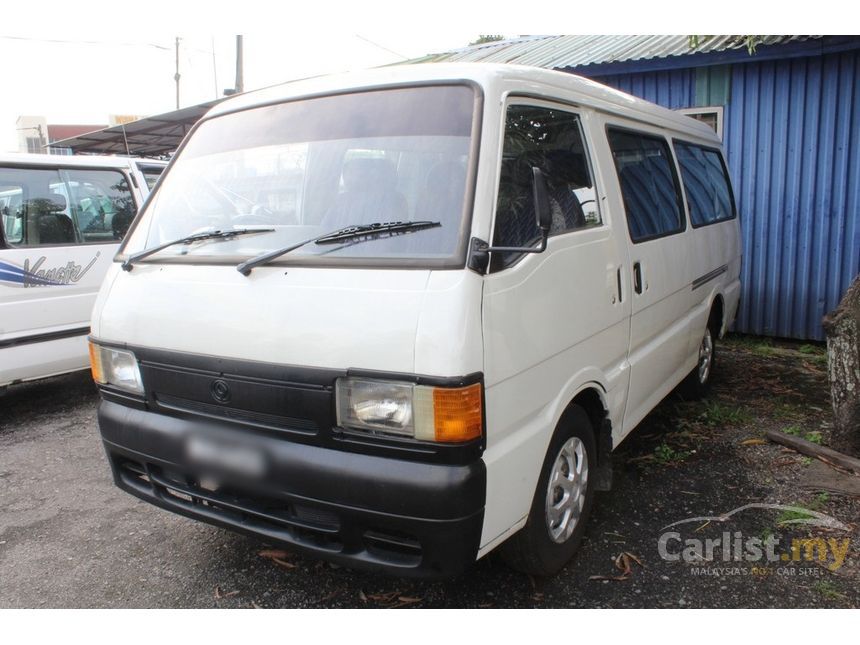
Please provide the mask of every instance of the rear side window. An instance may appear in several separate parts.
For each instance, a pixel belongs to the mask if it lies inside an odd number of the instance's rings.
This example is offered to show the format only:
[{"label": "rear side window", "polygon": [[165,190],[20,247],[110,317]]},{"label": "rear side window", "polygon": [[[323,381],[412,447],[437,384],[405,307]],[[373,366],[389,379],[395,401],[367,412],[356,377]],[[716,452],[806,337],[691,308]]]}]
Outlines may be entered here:
[{"label": "rear side window", "polygon": [[686,225],[682,216],[680,192],[668,144],[663,138],[619,129],[609,128],[608,137],[618,176],[625,208],[631,240],[636,243],[682,231]]},{"label": "rear side window", "polygon": [[72,213],[84,243],[118,241],[122,239],[136,213],[135,203],[126,177],[122,173],[111,170],[81,170],[71,169],[64,172]]},{"label": "rear side window", "polygon": [[138,166],[143,175],[147,188],[151,191],[161,175],[165,167],[158,165],[160,166]]},{"label": "rear side window", "polygon": [[5,240],[11,246],[40,246],[80,244],[80,236],[74,225],[62,179],[58,170],[41,168],[0,168],[0,209]]},{"label": "rear side window", "polygon": [[681,177],[689,208],[691,223],[695,227],[718,222],[733,218],[735,213],[728,175],[720,153],[716,150],[678,141],[675,141],[675,151],[680,167]]},{"label": "rear side window", "polygon": [[119,172],[111,170],[58,169],[42,168],[0,168],[0,219],[6,243],[11,246],[28,247],[81,244],[118,241],[123,237],[136,212],[136,206],[125,176]]}]

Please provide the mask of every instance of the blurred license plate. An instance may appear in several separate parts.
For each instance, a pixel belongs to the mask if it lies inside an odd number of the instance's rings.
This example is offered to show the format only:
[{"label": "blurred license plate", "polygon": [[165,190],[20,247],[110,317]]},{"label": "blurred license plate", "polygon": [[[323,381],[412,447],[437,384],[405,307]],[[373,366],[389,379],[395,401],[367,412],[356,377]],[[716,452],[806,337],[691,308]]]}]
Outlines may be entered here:
[{"label": "blurred license plate", "polygon": [[188,441],[186,448],[188,458],[192,465],[214,471],[250,477],[259,478],[265,475],[265,461],[263,452],[251,446],[216,441],[200,436],[191,436]]}]

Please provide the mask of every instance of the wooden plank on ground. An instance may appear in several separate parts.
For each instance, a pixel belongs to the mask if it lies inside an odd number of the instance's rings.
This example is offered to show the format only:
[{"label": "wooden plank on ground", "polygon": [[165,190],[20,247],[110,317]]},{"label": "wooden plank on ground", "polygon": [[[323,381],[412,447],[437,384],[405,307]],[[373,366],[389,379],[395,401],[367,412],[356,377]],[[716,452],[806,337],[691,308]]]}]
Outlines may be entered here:
[{"label": "wooden plank on ground", "polygon": [[846,469],[860,475],[860,459],[854,458],[826,447],[805,440],[799,437],[772,430],[767,430],[764,435],[770,440],[793,449],[803,454],[820,459],[826,463]]},{"label": "wooden plank on ground", "polygon": [[815,491],[824,491],[834,494],[847,496],[860,497],[860,478],[852,474],[846,474],[830,467],[819,461],[814,461],[804,470],[798,485],[803,488]]}]

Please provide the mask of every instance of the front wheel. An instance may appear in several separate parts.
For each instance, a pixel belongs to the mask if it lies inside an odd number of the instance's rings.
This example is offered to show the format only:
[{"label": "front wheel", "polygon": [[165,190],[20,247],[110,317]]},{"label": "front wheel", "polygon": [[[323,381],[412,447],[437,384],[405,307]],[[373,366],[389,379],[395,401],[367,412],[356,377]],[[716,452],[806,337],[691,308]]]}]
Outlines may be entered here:
[{"label": "front wheel", "polygon": [[594,491],[594,479],[591,474],[597,463],[594,433],[588,416],[580,406],[573,406],[563,417],[553,436],[545,459],[526,525],[502,546],[501,554],[512,568],[534,575],[552,575],[562,568],[575,553],[581,541],[592,504]]}]

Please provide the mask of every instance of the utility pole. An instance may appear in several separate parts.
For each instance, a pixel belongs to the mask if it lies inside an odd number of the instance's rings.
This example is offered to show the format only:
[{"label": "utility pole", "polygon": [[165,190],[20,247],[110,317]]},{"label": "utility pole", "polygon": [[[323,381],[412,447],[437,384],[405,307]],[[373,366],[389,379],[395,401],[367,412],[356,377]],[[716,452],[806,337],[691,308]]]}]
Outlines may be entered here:
[{"label": "utility pole", "polygon": [[244,88],[243,71],[243,35],[236,35],[236,69],[235,84],[233,88],[224,89],[224,96],[231,96],[243,92]]},{"label": "utility pole", "polygon": [[177,36],[175,39],[175,73],[174,78],[176,85],[176,109],[178,110],[180,106],[180,83],[179,62],[179,48],[180,38]]},{"label": "utility pole", "polygon": [[213,35],[211,39],[212,53],[213,74],[214,92],[214,98],[217,99],[218,97],[217,64],[216,63],[215,38]]},{"label": "utility pole", "polygon": [[244,89],[243,70],[243,35],[236,35],[236,76],[235,87],[236,93],[242,93]]}]

